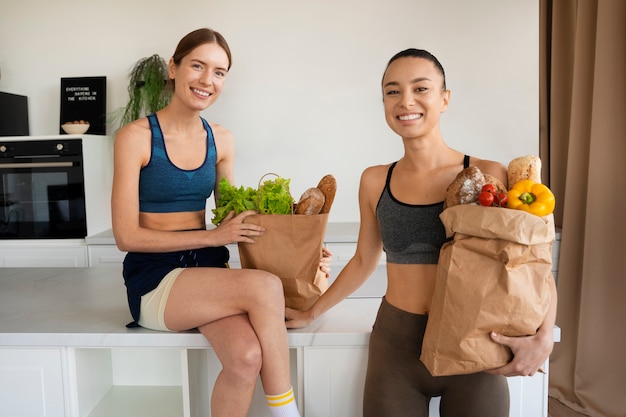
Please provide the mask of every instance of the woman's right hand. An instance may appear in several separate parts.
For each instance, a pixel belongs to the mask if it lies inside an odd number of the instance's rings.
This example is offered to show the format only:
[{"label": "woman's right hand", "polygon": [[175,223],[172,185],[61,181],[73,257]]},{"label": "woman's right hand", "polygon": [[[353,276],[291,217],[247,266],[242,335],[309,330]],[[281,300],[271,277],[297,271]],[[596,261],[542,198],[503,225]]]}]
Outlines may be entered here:
[{"label": "woman's right hand", "polygon": [[216,240],[218,245],[224,245],[241,242],[248,243],[253,243],[255,242],[254,238],[263,235],[265,228],[251,223],[245,223],[244,221],[247,217],[257,213],[253,210],[248,210],[236,215],[234,211],[232,211],[228,214],[220,224],[214,229],[212,231]]},{"label": "woman's right hand", "polygon": [[287,328],[302,328],[307,326],[313,322],[314,318],[309,311],[302,311],[293,309],[286,307],[285,310],[285,323]]}]

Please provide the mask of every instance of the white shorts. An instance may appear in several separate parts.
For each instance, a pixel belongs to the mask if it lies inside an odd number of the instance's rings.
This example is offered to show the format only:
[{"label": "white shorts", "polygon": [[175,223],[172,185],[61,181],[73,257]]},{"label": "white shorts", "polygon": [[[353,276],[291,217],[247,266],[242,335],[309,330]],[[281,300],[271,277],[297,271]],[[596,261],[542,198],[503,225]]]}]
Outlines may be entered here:
[{"label": "white shorts", "polygon": [[176,268],[169,272],[155,289],[146,294],[141,297],[140,312],[138,323],[142,327],[154,330],[165,331],[173,331],[166,327],[164,319],[164,313],[166,305],[172,286],[184,268]]}]

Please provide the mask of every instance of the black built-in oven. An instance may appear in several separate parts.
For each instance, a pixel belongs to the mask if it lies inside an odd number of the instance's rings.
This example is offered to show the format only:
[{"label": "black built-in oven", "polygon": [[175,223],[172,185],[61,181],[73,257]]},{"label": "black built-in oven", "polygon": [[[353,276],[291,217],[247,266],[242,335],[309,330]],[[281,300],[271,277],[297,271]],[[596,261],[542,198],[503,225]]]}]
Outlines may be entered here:
[{"label": "black built-in oven", "polygon": [[84,238],[87,234],[82,148],[82,141],[78,139],[59,139],[50,140],[4,141],[0,140],[0,239],[51,239]]}]

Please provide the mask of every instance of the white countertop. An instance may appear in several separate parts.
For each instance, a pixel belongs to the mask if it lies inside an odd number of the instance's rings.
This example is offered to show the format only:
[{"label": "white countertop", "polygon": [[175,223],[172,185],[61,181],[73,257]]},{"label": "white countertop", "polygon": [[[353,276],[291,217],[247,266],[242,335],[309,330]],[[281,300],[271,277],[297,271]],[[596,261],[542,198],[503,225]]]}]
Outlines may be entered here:
[{"label": "white countertop", "polygon": [[[0,268],[0,347],[59,347],[64,346],[87,347],[153,346],[166,347],[208,347],[208,343],[201,334],[195,331],[177,333],[161,332],[140,328],[126,329],[125,324],[132,320],[128,309],[125,288],[120,268]],[[365,346],[381,300],[373,298],[346,299],[306,328],[288,330],[290,347],[311,346]]]},{"label": "white countertop", "polygon": [[[328,222],[325,238],[325,243],[353,243],[357,242],[359,227],[359,222],[336,222],[338,223]],[[91,236],[87,236],[85,240],[88,245],[115,245],[115,242],[112,231],[113,230],[109,229]]]},{"label": "white countertop", "polygon": [[[359,222],[328,222],[325,238],[325,243],[356,243],[358,238],[359,226]],[[115,242],[112,231],[113,230],[109,229],[91,236],[87,236],[85,240],[88,245],[115,245]],[[561,236],[561,228],[556,228],[556,241],[560,240]]]}]

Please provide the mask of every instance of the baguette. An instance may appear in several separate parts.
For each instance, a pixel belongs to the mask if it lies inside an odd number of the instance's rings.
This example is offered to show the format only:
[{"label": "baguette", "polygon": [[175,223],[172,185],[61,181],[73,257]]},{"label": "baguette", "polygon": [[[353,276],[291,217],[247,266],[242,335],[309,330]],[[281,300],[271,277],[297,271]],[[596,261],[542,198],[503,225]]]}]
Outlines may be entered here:
[{"label": "baguette", "polygon": [[316,187],[324,193],[325,201],[321,210],[319,214],[329,213],[333,203],[335,196],[337,188],[337,184],[336,180],[334,176],[330,174],[323,177]]}]

